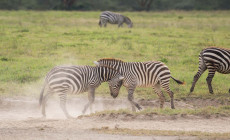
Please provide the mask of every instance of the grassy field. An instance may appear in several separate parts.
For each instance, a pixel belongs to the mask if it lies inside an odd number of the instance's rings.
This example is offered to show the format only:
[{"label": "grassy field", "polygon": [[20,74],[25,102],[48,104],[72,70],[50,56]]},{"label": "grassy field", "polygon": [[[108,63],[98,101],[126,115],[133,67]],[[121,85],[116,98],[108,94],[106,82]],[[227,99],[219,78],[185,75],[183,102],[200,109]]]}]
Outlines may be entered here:
[{"label": "grassy field", "polygon": [[[120,59],[124,61],[147,61],[156,60],[164,62],[169,68],[174,77],[186,82],[186,86],[181,86],[172,81],[170,86],[175,93],[175,98],[180,99],[186,97],[189,91],[193,77],[198,69],[198,55],[201,50],[209,46],[218,46],[230,49],[230,11],[192,11],[188,12],[180,11],[156,12],[124,12],[123,14],[129,16],[134,23],[134,27],[130,29],[125,26],[118,29],[116,25],[110,25],[106,28],[100,28],[98,25],[98,18],[101,12],[90,12],[36,11],[0,11],[0,95],[26,95],[39,94],[45,74],[53,67],[57,65],[71,64],[76,65],[94,65],[93,61],[103,58],[111,57]],[[200,79],[197,84],[194,92],[193,97],[204,98],[229,98],[228,90],[229,86],[230,76],[217,73],[213,81],[213,86],[215,95],[209,95],[206,81],[207,71]],[[151,88],[137,88],[135,97],[150,99],[157,97]],[[105,96],[109,96],[109,91],[107,84],[103,84],[97,91],[97,95]],[[125,88],[122,88],[120,96],[127,96]]]}]

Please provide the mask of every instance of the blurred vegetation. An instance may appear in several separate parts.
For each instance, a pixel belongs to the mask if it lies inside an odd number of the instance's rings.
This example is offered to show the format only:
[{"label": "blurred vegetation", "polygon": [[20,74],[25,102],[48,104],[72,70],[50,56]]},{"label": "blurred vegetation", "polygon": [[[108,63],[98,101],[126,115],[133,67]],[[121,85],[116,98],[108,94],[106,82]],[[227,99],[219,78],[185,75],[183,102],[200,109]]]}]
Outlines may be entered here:
[{"label": "blurred vegetation", "polygon": [[171,10],[175,9],[180,10],[225,10],[230,9],[230,1],[228,0],[124,0],[71,0],[1,0],[0,3],[0,9],[15,10],[20,10],[24,9],[31,10],[31,9],[36,10],[95,10],[102,10],[125,11],[141,11],[146,10],[144,11],[159,10]]}]

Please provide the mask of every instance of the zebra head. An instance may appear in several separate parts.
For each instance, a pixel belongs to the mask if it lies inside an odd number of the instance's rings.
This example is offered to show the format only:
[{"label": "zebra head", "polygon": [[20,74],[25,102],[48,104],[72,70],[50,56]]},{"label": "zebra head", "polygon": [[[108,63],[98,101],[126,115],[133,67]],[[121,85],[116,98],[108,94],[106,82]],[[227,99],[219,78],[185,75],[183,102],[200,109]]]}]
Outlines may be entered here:
[{"label": "zebra head", "polygon": [[129,26],[127,27],[132,28],[133,26],[133,24],[130,18],[126,17],[125,18],[125,23]]},{"label": "zebra head", "polygon": [[[123,76],[119,71],[110,65],[109,66],[109,62],[108,65],[99,61],[94,61],[94,65],[95,64],[100,67],[100,66],[109,68],[111,70],[115,72],[113,77],[110,78],[112,79],[108,81],[109,86],[110,90],[111,97],[112,95],[114,99],[115,98],[118,96],[121,85],[122,87],[124,77]],[[112,60],[114,59],[110,59],[108,60]]]},{"label": "zebra head", "polygon": [[124,78],[123,76],[119,75],[118,75],[113,78],[108,82],[109,84],[110,93],[113,98],[116,98],[118,95],[123,82],[122,82]]}]

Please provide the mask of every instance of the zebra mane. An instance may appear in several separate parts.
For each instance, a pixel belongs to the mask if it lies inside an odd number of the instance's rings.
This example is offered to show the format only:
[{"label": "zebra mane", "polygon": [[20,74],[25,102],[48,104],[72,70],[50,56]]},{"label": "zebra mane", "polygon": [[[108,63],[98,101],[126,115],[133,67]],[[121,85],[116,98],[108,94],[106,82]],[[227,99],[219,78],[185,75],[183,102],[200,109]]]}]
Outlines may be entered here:
[{"label": "zebra mane", "polygon": [[101,61],[105,60],[108,61],[112,61],[123,62],[125,62],[119,59],[111,58],[103,58],[98,61]]}]

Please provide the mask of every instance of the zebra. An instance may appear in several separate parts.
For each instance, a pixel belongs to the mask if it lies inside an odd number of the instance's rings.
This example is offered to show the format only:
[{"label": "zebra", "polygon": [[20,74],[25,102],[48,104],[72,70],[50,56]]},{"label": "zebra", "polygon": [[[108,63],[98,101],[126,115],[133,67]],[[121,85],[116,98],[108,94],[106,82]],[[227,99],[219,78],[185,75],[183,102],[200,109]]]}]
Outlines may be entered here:
[{"label": "zebra", "polygon": [[[88,98],[89,102],[85,105],[83,110],[82,113],[84,114],[88,108],[89,106],[91,111],[91,106],[94,101],[95,97],[95,89],[103,82],[108,82],[109,84],[110,91],[112,96],[115,98],[119,91],[122,84],[121,80],[122,81],[124,77],[116,70],[115,69],[104,66],[55,66],[51,71],[47,73],[43,87],[40,94],[39,104],[42,106],[42,114],[45,119],[46,115],[45,106],[49,97],[55,93],[59,94],[60,100],[60,106],[64,113],[67,118],[72,118],[69,114],[66,109],[66,99],[67,93],[76,94],[88,91]],[[46,89],[46,95],[43,97],[45,91]]]},{"label": "zebra", "polygon": [[130,29],[131,28],[133,27],[133,24],[131,20],[126,16],[124,16],[118,13],[114,13],[109,11],[105,11],[103,12],[102,12],[100,16],[99,25],[100,27],[104,26],[105,27],[107,26],[107,22],[109,22],[111,24],[118,24],[118,27],[122,27],[123,23],[126,23]]},{"label": "zebra", "polygon": [[165,99],[164,95],[161,89],[162,88],[168,93],[171,99],[171,108],[174,109],[174,101],[173,103],[174,93],[170,90],[169,83],[171,77],[174,80],[179,84],[184,84],[183,82],[176,79],[171,76],[170,71],[166,65],[164,63],[156,61],[142,62],[125,62],[121,60],[110,58],[106,58],[95,61],[94,62],[95,64],[99,66],[107,66],[112,67],[117,70],[124,76],[123,84],[126,88],[128,92],[128,99],[132,106],[132,111],[136,111],[135,107],[139,110],[143,109],[139,106],[139,104],[134,101],[133,102],[134,98],[133,94],[137,86],[138,87],[152,87],[159,97],[160,99],[160,108],[163,108],[164,103]]},{"label": "zebra", "polygon": [[213,89],[211,83],[213,78],[215,74],[215,72],[218,72],[224,74],[229,74],[230,72],[230,50],[221,48],[214,47],[210,47],[202,50],[199,55],[199,66],[198,71],[194,77],[190,91],[191,94],[194,90],[195,85],[198,80],[203,73],[207,70],[208,70],[208,75],[206,79],[210,94],[213,94]]}]

